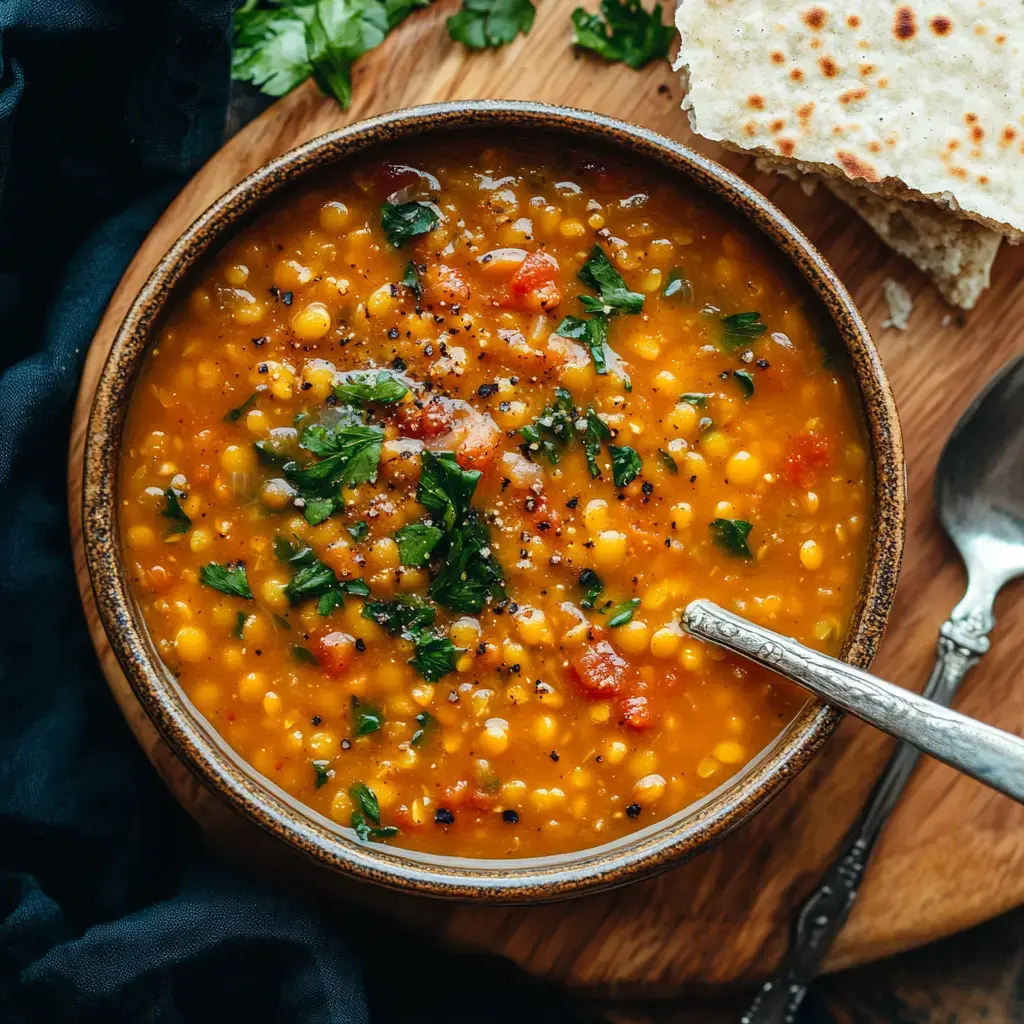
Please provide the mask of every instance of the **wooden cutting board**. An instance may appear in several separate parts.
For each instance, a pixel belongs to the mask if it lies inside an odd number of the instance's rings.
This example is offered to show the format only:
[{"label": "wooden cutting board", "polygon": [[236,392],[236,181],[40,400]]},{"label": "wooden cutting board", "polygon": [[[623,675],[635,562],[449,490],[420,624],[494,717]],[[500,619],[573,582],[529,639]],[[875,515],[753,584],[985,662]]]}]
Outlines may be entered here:
[{"label": "wooden cutting board", "polygon": [[[530,35],[499,51],[474,54],[449,41],[443,24],[453,5],[445,1],[412,17],[356,69],[353,107],[345,112],[307,83],[242,130],[188,184],[147,238],[112,299],[89,353],[72,436],[70,482],[72,528],[81,589],[104,670],[130,723],[149,755],[186,807],[222,835],[236,833],[164,746],[137,705],[110,653],[92,603],[80,542],[80,480],[85,418],[100,369],[124,314],[146,275],[178,234],[213,199],[263,162],[321,133],[373,114],[420,103],[461,98],[520,98],[590,108],[661,132],[711,155],[754,182],[812,238],[845,281],[871,327],[891,379],[905,432],[911,505],[901,587],[876,671],[899,684],[920,689],[931,665],[937,630],[965,586],[961,566],[934,519],[932,475],[943,441],[974,392],[1011,356],[1024,349],[1024,250],[1005,247],[979,309],[963,318],[947,307],[924,279],[881,244],[857,216],[824,190],[809,198],[784,178],[755,174],[751,162],[689,135],[677,77],[664,62],[638,72],[574,54],[569,41],[570,0],[544,0]],[[431,930],[455,942],[508,956],[528,970],[590,991],[625,998],[661,997],[764,976],[783,950],[792,910],[815,883],[867,794],[890,749],[888,740],[847,720],[814,763],[767,809],[711,853],[651,881],[570,902],[534,908],[503,908],[387,900],[393,912],[429,921]],[[862,962],[947,935],[1024,902],[1024,809],[932,761],[920,767],[885,834],[852,917],[827,962],[830,970]],[[993,646],[957,702],[962,711],[1018,733],[1024,731],[1024,687],[1014,640],[1024,637],[1024,606],[1007,593],[1001,602]],[[889,276],[907,284],[916,301],[909,331],[883,330],[882,282]]]}]

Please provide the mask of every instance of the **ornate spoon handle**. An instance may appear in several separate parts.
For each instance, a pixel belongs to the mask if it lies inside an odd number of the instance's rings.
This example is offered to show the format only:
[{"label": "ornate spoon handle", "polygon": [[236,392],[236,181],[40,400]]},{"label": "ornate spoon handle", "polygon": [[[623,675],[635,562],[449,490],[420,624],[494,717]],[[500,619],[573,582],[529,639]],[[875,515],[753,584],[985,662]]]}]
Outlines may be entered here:
[{"label": "ornate spoon handle", "polygon": [[[825,955],[847,919],[875,842],[920,756],[920,750],[904,742],[896,748],[859,817],[845,839],[841,851],[816,888],[805,901],[795,919],[789,949],[777,972],[764,984],[742,1019],[742,1024],[790,1024]],[[935,665],[922,693],[923,697],[948,705],[964,677],[989,647],[987,635],[993,624],[990,600],[976,604],[965,599],[941,628]]]}]

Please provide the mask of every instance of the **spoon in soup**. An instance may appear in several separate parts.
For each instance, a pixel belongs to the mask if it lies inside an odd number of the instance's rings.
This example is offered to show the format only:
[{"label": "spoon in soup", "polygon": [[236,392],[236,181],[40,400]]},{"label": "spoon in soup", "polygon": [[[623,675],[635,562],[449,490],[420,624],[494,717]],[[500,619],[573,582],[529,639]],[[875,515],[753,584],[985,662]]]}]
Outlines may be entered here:
[{"label": "spoon in soup", "polygon": [[776,974],[764,984],[741,1024],[781,1024],[791,1022],[830,945],[846,921],[875,841],[923,750],[1024,803],[1024,740],[951,711],[947,707],[965,676],[988,649],[995,597],[1004,585],[1024,572],[1024,355],[1006,365],[964,413],[947,442],[936,471],[936,502],[942,523],[967,566],[967,592],[940,630],[936,663],[920,696],[822,655],[704,601],[694,601],[683,613],[683,624],[691,633],[741,654],[784,675],[818,695],[904,741],[894,752],[838,857],[796,915],[789,950]]}]

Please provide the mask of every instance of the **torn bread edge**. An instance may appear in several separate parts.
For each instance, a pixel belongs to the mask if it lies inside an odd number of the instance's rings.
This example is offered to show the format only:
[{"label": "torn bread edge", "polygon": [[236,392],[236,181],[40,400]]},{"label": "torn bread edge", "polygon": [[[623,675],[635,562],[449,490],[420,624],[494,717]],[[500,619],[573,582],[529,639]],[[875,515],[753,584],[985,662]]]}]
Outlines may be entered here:
[{"label": "torn bread edge", "polygon": [[857,212],[889,247],[912,262],[934,281],[939,291],[949,303],[963,309],[972,309],[983,291],[989,286],[991,269],[1004,236],[974,221],[960,218],[926,201],[891,199],[837,178],[802,174],[796,166],[769,157],[756,157],[758,170],[776,172],[798,181],[805,190],[812,184],[822,183]]}]

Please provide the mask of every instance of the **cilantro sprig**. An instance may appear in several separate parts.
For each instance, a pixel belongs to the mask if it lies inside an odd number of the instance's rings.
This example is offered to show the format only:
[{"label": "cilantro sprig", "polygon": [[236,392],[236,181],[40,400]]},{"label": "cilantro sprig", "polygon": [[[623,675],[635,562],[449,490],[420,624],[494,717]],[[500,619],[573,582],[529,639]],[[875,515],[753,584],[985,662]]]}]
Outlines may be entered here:
[{"label": "cilantro sprig", "polygon": [[654,59],[667,57],[672,39],[672,27],[662,21],[662,7],[659,0],[648,13],[642,6],[640,0],[601,0],[600,14],[591,14],[583,8],[576,8],[571,15],[574,45],[589,50],[610,61],[621,62],[634,69],[641,68]]},{"label": "cilantro sprig", "polygon": [[529,34],[537,10],[531,0],[462,0],[461,10],[447,19],[447,27],[451,39],[473,49],[496,48],[511,42],[520,34]]}]

